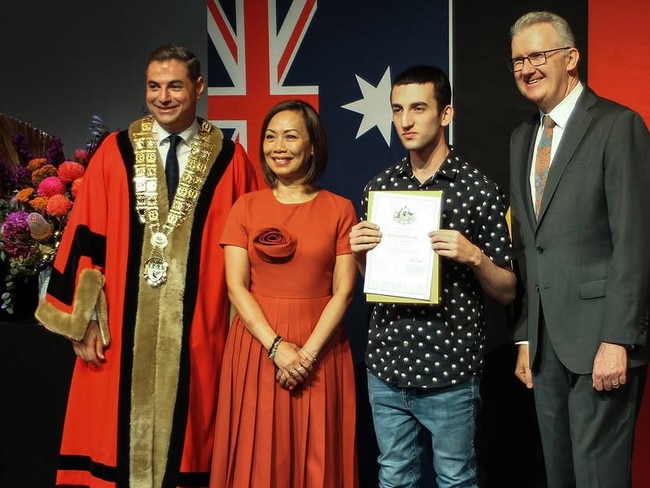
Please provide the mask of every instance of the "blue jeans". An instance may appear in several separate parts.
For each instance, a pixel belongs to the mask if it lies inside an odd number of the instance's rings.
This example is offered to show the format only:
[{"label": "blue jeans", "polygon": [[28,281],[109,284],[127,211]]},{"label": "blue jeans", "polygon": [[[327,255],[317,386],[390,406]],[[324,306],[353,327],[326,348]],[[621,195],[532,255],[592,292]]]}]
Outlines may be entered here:
[{"label": "blue jeans", "polygon": [[475,423],[481,403],[479,393],[479,378],[475,376],[460,384],[438,389],[400,388],[382,380],[368,371],[368,388],[379,452],[379,488],[418,488],[421,475],[421,457],[423,449],[418,439],[423,426],[431,433],[433,453],[433,463],[438,488],[476,488],[478,484],[477,466],[474,442],[475,434]]}]

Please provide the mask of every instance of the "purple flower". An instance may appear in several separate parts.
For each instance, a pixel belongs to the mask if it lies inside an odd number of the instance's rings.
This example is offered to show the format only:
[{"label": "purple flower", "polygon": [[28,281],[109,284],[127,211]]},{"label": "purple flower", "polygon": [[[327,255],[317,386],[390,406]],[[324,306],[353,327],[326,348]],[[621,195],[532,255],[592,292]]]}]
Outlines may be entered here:
[{"label": "purple flower", "polygon": [[4,244],[5,252],[11,257],[25,257],[29,255],[31,248],[31,235],[28,220],[29,212],[23,211],[16,211],[8,214],[0,230]]},{"label": "purple flower", "polygon": [[33,157],[29,142],[24,134],[18,132],[12,133],[12,142],[16,151],[20,163],[24,165],[33,158]]},{"label": "purple flower", "polygon": [[13,177],[14,185],[16,189],[21,189],[32,186],[32,173],[26,167],[20,166],[15,168]]},{"label": "purple flower", "polygon": [[14,172],[7,158],[5,157],[0,157],[0,196],[7,194],[11,192],[15,186],[14,177]]},{"label": "purple flower", "polygon": [[63,152],[63,145],[61,140],[56,136],[51,142],[46,152],[45,156],[49,164],[51,164],[56,167],[66,159]]}]

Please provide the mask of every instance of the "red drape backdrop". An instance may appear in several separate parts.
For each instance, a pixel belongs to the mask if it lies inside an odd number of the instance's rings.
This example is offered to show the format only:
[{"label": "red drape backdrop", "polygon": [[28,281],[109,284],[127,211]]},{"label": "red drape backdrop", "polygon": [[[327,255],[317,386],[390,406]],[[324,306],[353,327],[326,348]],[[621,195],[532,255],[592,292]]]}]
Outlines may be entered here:
[{"label": "red drape backdrop", "polygon": [[[650,4],[645,0],[620,0],[613,2],[602,0],[589,0],[588,39],[588,83],[599,95],[613,99],[638,111],[644,118],[646,124],[650,126],[650,63],[647,58],[650,45],[650,31],[647,26],[650,19]],[[636,442],[633,463],[633,478],[635,487],[650,487],[650,381],[646,386],[645,396],[636,430]]]}]

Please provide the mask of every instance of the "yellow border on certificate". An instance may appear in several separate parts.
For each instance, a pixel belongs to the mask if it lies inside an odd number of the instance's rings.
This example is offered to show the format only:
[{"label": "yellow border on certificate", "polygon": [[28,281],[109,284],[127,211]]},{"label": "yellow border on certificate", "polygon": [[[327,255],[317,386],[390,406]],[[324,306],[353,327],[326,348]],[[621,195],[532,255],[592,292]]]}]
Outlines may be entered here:
[{"label": "yellow border on certificate", "polygon": [[[391,296],[392,295],[366,294],[366,302],[399,303],[424,304],[432,304],[436,305],[440,303],[440,273],[439,258],[438,254],[434,252],[434,256],[431,293],[429,300]],[[441,199],[442,201],[443,192],[440,190],[428,191],[430,190],[422,191],[413,190],[399,191],[386,190],[381,193],[388,192],[396,194],[400,194],[424,196]],[[374,195],[377,191],[369,191],[368,198],[368,221],[372,222],[371,212]],[[442,212],[442,203],[440,206]]]}]

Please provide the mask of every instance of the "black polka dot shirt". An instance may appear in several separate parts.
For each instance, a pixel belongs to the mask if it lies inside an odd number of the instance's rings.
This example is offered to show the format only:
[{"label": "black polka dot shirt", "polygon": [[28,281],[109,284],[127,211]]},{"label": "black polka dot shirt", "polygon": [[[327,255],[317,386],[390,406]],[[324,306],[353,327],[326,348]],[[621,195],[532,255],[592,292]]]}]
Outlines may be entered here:
[{"label": "black polka dot shirt", "polygon": [[[471,268],[448,259],[440,258],[441,300],[439,305],[403,304],[375,304],[371,313],[365,361],[368,370],[383,380],[404,388],[440,388],[463,382],[481,370],[485,345],[483,291]],[[466,162],[452,149],[436,174],[421,184],[413,175],[410,163],[407,158],[380,173],[365,186],[361,215],[367,218],[368,192],[372,190],[443,190],[443,199],[441,228],[458,230],[498,265],[507,266],[511,258],[512,249],[505,216],[507,210],[503,194],[499,187]]]}]

